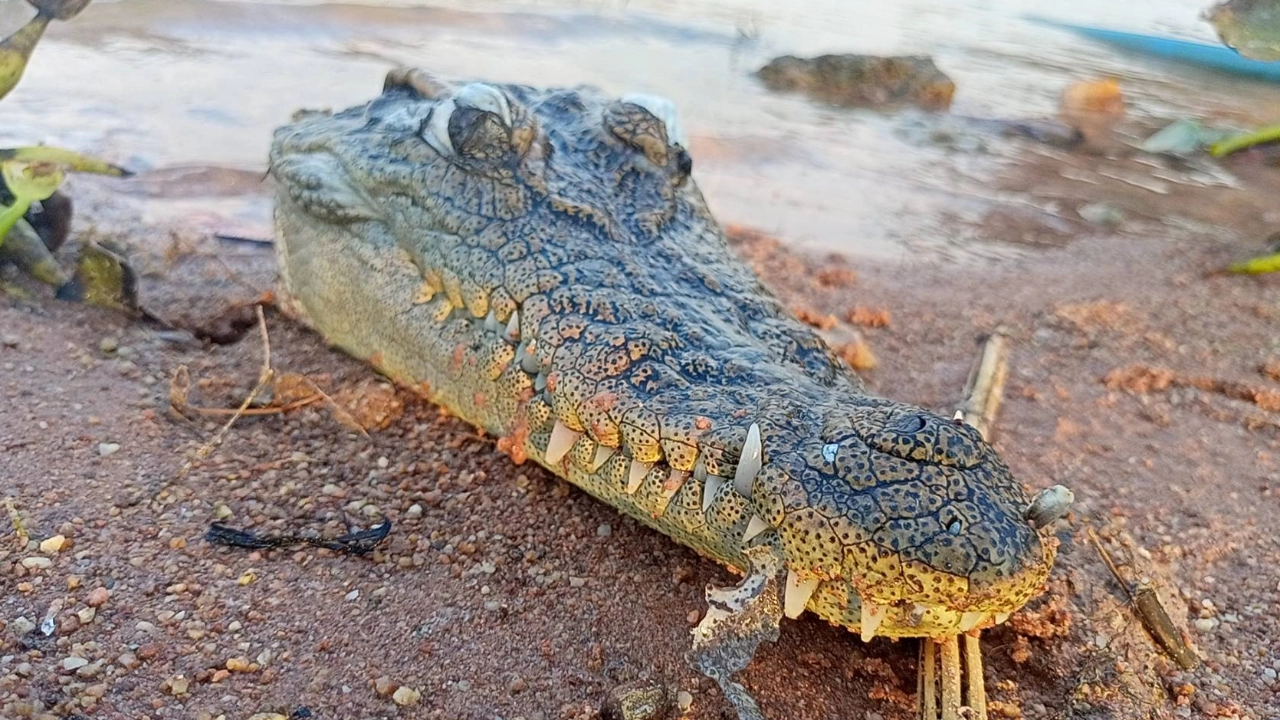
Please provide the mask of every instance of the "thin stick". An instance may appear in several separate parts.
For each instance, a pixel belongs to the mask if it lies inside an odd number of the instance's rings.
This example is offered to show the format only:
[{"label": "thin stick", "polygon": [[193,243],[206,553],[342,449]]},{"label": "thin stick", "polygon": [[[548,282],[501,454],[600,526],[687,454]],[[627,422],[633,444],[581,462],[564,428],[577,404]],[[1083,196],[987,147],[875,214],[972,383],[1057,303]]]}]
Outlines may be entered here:
[{"label": "thin stick", "polygon": [[946,637],[939,642],[941,652],[942,710],[942,720],[960,720],[960,709],[962,704],[961,691],[962,685],[959,644],[959,636],[954,635]]},{"label": "thin stick", "polygon": [[919,696],[923,707],[919,720],[938,720],[937,689],[937,649],[935,641],[931,638],[925,637],[922,642],[922,659],[919,672],[920,685],[923,689]]},{"label": "thin stick", "polygon": [[266,416],[279,414],[302,408],[328,399],[326,395],[317,393],[312,395],[282,406],[275,406],[243,409],[237,408],[206,408],[188,405],[184,409],[199,415],[210,416],[240,415],[245,417],[256,416]]},{"label": "thin stick", "polygon": [[1102,545],[1092,526],[1088,531],[1091,542],[1115,580],[1122,588],[1136,614],[1149,634],[1162,648],[1171,657],[1184,669],[1189,670],[1197,668],[1200,661],[1198,655],[1185,643],[1159,599],[1154,589],[1149,586],[1140,587],[1136,593],[1130,584],[1120,573],[1110,555]]},{"label": "thin stick", "polygon": [[1003,392],[1008,370],[1008,341],[1002,331],[996,330],[986,340],[979,358],[972,369],[964,390],[964,400],[959,407],[957,415],[959,419],[975,427],[984,438],[988,438],[1003,398]]},{"label": "thin stick", "polygon": [[183,478],[199,462],[209,457],[220,445],[227,433],[234,424],[249,408],[254,401],[272,382],[274,374],[271,364],[271,351],[269,338],[262,306],[255,306],[263,348],[263,361],[258,382],[236,410],[210,440],[200,447],[180,468],[173,479],[160,488],[154,496],[157,496],[173,483]]},{"label": "thin stick", "polygon": [[967,634],[963,634],[964,642],[964,650],[967,679],[967,704],[971,711],[970,719],[975,720],[987,720],[987,706],[985,692],[985,680],[979,636]]}]

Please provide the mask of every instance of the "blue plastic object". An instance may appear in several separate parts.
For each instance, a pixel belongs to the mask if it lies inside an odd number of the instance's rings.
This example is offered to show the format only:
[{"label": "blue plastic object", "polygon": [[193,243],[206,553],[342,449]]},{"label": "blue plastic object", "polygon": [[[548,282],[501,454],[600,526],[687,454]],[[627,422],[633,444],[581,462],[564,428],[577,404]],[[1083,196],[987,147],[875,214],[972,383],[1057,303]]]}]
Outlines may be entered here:
[{"label": "blue plastic object", "polygon": [[1243,57],[1228,47],[1176,39],[1087,26],[1076,25],[1038,17],[1030,17],[1031,22],[1069,31],[1090,39],[1156,57],[1188,63],[1196,66],[1280,83],[1280,61],[1274,62],[1259,61]]}]

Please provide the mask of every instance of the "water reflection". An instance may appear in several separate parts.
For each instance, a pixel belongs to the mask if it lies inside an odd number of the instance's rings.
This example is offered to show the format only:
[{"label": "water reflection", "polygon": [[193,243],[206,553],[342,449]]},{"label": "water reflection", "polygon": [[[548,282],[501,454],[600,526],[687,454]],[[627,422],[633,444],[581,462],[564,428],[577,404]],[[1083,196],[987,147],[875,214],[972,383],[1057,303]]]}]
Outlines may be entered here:
[{"label": "water reflection", "polygon": [[[991,179],[1025,152],[1018,143],[995,142],[959,147],[910,133],[912,125],[931,121],[820,107],[801,97],[768,94],[749,74],[772,56],[788,52],[930,53],[958,85],[954,114],[984,117],[1032,117],[1053,114],[1061,88],[1071,79],[1106,74],[1121,76],[1133,116],[1211,115],[1247,124],[1280,117],[1280,89],[1130,58],[1022,19],[1044,5],[1030,0],[917,0],[906,2],[671,0],[576,2],[569,0],[321,3],[190,0],[98,0],[78,21],[53,28],[21,87],[6,100],[0,142],[42,141],[87,150],[143,168],[198,164],[262,170],[271,131],[300,107],[344,107],[371,98],[391,64],[417,64],[447,76],[545,85],[591,83],[619,93],[638,90],[672,97],[690,133],[696,176],[721,219],[752,225],[802,245],[884,256],[944,246],[972,247],[976,230],[962,219],[1028,203],[990,191]],[[1086,0],[1056,9],[1062,19],[1209,39],[1209,27],[1197,20],[1204,0],[1142,0],[1125,4]],[[26,6],[3,2],[5,28],[19,23]],[[265,203],[244,212],[265,213]],[[1040,212],[1024,206],[1012,214]]]}]

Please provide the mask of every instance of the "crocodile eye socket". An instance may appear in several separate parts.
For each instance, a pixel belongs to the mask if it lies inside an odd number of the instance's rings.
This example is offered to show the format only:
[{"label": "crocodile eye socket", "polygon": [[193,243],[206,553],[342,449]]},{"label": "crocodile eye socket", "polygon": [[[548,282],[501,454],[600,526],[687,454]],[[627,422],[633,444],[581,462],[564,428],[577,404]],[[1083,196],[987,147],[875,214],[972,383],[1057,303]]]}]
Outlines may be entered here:
[{"label": "crocodile eye socket", "polygon": [[483,160],[498,156],[511,148],[513,117],[511,104],[503,92],[496,87],[481,83],[471,83],[458,89],[453,96],[439,101],[430,111],[419,129],[419,136],[442,157],[466,156],[474,159]]},{"label": "crocodile eye socket", "polygon": [[502,155],[504,148],[510,148],[510,130],[502,125],[501,119],[493,113],[472,108],[458,107],[449,119],[448,132],[452,144],[458,154],[480,160]]}]

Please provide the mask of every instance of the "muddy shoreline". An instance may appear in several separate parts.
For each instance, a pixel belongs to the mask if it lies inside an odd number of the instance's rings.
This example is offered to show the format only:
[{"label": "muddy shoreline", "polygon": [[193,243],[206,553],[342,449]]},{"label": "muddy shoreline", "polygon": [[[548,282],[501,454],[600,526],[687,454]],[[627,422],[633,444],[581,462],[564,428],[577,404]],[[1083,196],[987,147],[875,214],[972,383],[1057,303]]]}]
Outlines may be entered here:
[{"label": "muddy shoreline", "polygon": [[[0,462],[6,486],[35,540],[62,533],[68,546],[53,554],[0,542],[0,713],[8,717],[231,718],[308,708],[314,717],[591,718],[611,687],[651,680],[692,697],[689,719],[729,717],[719,693],[681,661],[706,583],[726,583],[726,572],[530,466],[516,467],[485,438],[404,392],[394,393],[404,412],[366,437],[347,428],[322,403],[238,422],[215,453],[174,482],[180,468],[218,429],[221,419],[184,420],[168,412],[170,379],[180,364],[195,378],[191,400],[210,407],[235,407],[257,380],[262,351],[255,332],[227,345],[184,342],[111,312],[55,302],[27,285],[28,298],[0,302]],[[1017,243],[1059,226],[1042,220],[1047,211],[1068,219],[1059,239],[1029,253],[980,266],[937,259],[906,264],[799,252],[762,234],[735,231],[735,246],[792,307],[861,331],[878,364],[864,375],[876,392],[944,411],[954,406],[982,334],[1002,326],[1014,340],[1013,362],[995,444],[1031,490],[1058,483],[1073,487],[1080,503],[1057,535],[1067,544],[1047,595],[985,638],[992,699],[1008,717],[1276,717],[1280,578],[1275,515],[1280,508],[1280,416],[1272,406],[1188,384],[1134,382],[1133,367],[1280,392],[1267,364],[1279,361],[1280,281],[1209,274],[1253,247],[1275,217],[1275,169],[1236,163],[1234,185],[1149,191],[1129,181],[1143,162],[1119,154],[1045,152],[1000,182],[1034,190],[1022,223],[1000,216],[969,218],[967,228],[991,242]],[[910,717],[915,645],[878,639],[865,647],[849,634],[807,617],[790,623],[741,678],[773,718]],[[129,247],[143,274],[143,300],[186,326],[200,325],[271,288],[271,249],[220,242],[200,222],[139,224],[121,208],[119,188],[79,181],[80,236],[109,237]],[[1145,641],[1080,533],[1088,525],[1130,534],[1143,551],[1136,556],[1205,660],[1199,671],[1181,672]],[[268,534],[305,527],[332,535],[380,516],[396,523],[389,542],[367,559],[302,548],[246,552],[210,546],[201,537],[214,518]],[[332,396],[388,393],[368,368],[324,347],[314,335],[268,312],[273,361],[278,371],[304,374]],[[1104,199],[1125,211],[1119,228],[1091,227],[1073,208]],[[1126,678],[1153,682],[1145,699],[1118,692]],[[402,685],[422,693],[417,705],[400,709],[391,695]],[[20,619],[39,624],[52,607],[56,630],[23,634]],[[101,587],[110,599],[86,612]]]}]

